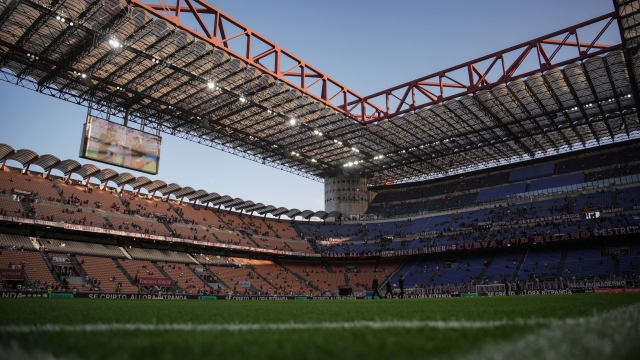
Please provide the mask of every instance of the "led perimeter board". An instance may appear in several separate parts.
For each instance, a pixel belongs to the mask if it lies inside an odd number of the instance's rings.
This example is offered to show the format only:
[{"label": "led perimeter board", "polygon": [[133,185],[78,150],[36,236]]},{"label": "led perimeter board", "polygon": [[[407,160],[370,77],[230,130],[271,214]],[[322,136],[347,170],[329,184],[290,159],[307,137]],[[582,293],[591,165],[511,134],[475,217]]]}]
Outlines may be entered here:
[{"label": "led perimeter board", "polygon": [[142,172],[154,175],[158,173],[161,147],[161,137],[131,128],[89,115],[84,127],[80,152],[80,157]]}]

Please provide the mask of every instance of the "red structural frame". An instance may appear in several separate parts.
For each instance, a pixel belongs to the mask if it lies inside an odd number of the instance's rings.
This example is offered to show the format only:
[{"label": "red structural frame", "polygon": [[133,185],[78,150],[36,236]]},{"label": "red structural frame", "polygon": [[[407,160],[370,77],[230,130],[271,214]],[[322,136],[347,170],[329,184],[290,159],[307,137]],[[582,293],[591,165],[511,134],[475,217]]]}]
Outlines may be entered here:
[{"label": "red structural frame", "polygon": [[[130,6],[144,8],[153,15],[166,21],[200,39],[259,69],[320,102],[364,124],[368,124],[386,119],[475,92],[564,65],[623,48],[622,44],[611,45],[596,43],[613,22],[617,20],[617,12],[612,12],[538,38],[420,78],[364,97],[359,95],[268,39],[203,0],[173,0],[176,5],[169,5],[163,0],[152,3],[144,2],[154,0],[129,0]],[[580,31],[597,24],[600,30],[591,42],[580,42]],[[195,30],[181,22],[181,15],[186,13],[194,17],[200,28]],[[229,42],[245,36],[244,51],[239,53],[231,49]],[[557,54],[563,49],[570,49],[575,54],[558,62],[553,62]],[[531,56],[537,57],[538,67],[524,69],[523,63]],[[294,63],[289,69],[282,69],[283,62]],[[255,47],[268,48],[258,54],[254,54]],[[213,16],[213,21],[205,22],[205,16]],[[489,77],[495,77],[497,70],[499,75],[497,80],[490,81]],[[234,27],[232,36],[225,30]],[[513,60],[505,59],[506,54],[513,56]],[[380,107],[376,102],[385,104]]]},{"label": "red structural frame", "polygon": [[[366,124],[383,120],[448,100],[489,88],[554,68],[609,52],[623,47],[622,43],[614,45],[596,43],[617,17],[616,11],[598,17],[538,38],[420,78],[364,97],[360,100],[349,102],[349,108],[359,107],[365,116],[359,120]],[[580,42],[579,31],[599,23],[599,31],[591,42]],[[562,49],[570,49],[574,55],[559,62],[553,62],[556,56]],[[537,57],[538,66],[532,70],[530,66],[525,70],[523,66],[524,61],[531,56]],[[376,100],[384,102],[383,111],[372,109],[367,113],[368,104]],[[504,58],[507,53],[516,58],[510,61]],[[490,72],[493,77],[500,75],[493,82],[488,80]],[[421,101],[416,98],[418,93],[427,99]],[[391,98],[397,99],[397,105],[391,106]]]},{"label": "red structural frame", "polygon": [[[234,57],[267,73],[279,80],[322,103],[355,119],[361,118],[360,114],[352,114],[347,105],[350,101],[362,102],[362,97],[336,80],[321,72],[290,52],[204,1],[200,0],[173,0],[174,5],[169,5],[163,0],[157,0],[159,3],[147,3],[154,0],[129,0],[130,6],[143,8],[153,15],[170,23],[177,28],[187,32],[199,39],[208,42],[215,47],[225,51]],[[187,13],[192,15],[199,25],[199,29],[194,29],[181,22],[181,15]],[[244,51],[239,53],[231,49],[230,42],[245,36]],[[284,63],[296,64],[287,69],[282,69]],[[268,48],[257,54],[253,53],[257,47],[262,49]],[[206,15],[213,16],[213,21],[206,22]],[[367,105],[381,111],[373,103]]]}]

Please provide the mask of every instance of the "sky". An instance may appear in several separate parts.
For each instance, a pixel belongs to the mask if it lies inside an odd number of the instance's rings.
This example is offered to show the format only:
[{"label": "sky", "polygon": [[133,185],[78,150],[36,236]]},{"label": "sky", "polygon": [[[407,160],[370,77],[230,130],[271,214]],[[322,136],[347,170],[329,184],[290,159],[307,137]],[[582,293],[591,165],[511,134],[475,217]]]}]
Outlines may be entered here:
[{"label": "sky", "polygon": [[[337,0],[312,1],[308,0],[258,0],[228,1],[208,0],[212,5],[363,96],[409,81],[614,11],[612,0],[552,0],[518,1],[511,0],[461,1],[397,0],[393,1]],[[174,137],[164,133],[159,175],[152,176],[97,163],[100,168],[111,167],[118,171],[165,181],[269,205],[304,210],[324,210],[324,184]],[[75,159],[84,165],[90,161],[78,158],[80,137],[87,112],[85,108],[0,81],[0,143],[7,143],[16,149],[29,148],[40,154],[53,154],[62,159]],[[620,43],[619,35],[614,31],[606,34],[599,42]]]}]

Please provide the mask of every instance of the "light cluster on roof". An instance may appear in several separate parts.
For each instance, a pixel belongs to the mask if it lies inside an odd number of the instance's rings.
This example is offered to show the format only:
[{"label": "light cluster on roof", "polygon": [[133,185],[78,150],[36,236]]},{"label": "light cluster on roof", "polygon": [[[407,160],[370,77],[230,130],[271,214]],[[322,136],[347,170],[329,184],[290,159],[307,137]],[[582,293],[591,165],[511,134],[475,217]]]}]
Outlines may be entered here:
[{"label": "light cluster on roof", "polygon": [[220,205],[226,208],[249,212],[257,212],[261,215],[270,214],[277,216],[284,215],[292,219],[297,216],[309,219],[314,216],[324,220],[328,217],[339,218],[342,214],[338,212],[327,213],[323,211],[316,211],[306,210],[302,212],[296,209],[290,210],[281,206],[276,212],[276,208],[270,205],[256,204],[252,201],[219,194],[202,190],[196,190],[189,186],[183,187],[175,183],[168,184],[162,180],[153,181],[144,176],[136,177],[129,173],[118,173],[112,169],[101,169],[95,165],[91,164],[82,165],[76,161],[70,159],[62,161],[58,158],[49,154],[41,156],[29,149],[14,150],[10,145],[0,143],[0,161],[9,160],[17,161],[24,167],[34,164],[40,167],[46,172],[57,169],[67,176],[73,173],[77,174],[85,180],[92,178],[98,179],[102,185],[110,181],[121,187],[128,184],[135,190],[144,189],[151,193],[158,191],[164,196],[172,195],[177,199],[185,197],[190,201],[199,201],[203,204]]},{"label": "light cluster on roof", "polygon": [[[140,7],[129,8],[125,0],[105,0],[97,2],[66,1],[55,9],[43,7],[36,0],[22,0],[0,20],[3,80],[78,103],[89,103],[114,116],[127,116],[129,123],[143,124],[148,131],[168,133],[255,161],[317,180],[342,172],[345,167],[358,167],[350,171],[366,176],[370,185],[422,180],[607,144],[640,138],[640,127],[632,91],[638,80],[629,76],[628,62],[640,73],[640,62],[617,50],[535,74],[388,119],[366,126],[314,100],[264,72],[241,61],[161,19],[156,19]],[[7,9],[7,2],[0,2],[0,13]]]}]

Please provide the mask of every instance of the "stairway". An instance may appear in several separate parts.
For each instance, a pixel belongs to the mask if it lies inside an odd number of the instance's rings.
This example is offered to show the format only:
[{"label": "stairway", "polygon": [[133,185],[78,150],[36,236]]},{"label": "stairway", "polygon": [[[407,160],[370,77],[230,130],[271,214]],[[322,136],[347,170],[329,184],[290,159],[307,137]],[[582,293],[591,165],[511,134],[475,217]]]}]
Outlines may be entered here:
[{"label": "stairway", "polygon": [[68,204],[68,200],[66,198],[63,194],[63,190],[61,189],[56,181],[52,181],[54,187],[58,193],[61,199],[63,204]]},{"label": "stairway", "polygon": [[529,248],[526,249],[528,250],[524,252],[521,257],[517,265],[513,275],[512,274],[511,282],[517,281],[518,280],[520,271],[523,264],[528,254]]},{"label": "stairway", "polygon": [[287,271],[287,272],[292,274],[302,281],[308,286],[317,291],[322,291],[318,287],[307,279],[306,279],[301,275],[297,273],[292,271],[288,268],[282,264],[276,261],[273,262]]},{"label": "stairway", "polygon": [[248,232],[244,231],[241,233],[246,236],[251,242],[255,244],[258,248],[262,248],[252,237]]},{"label": "stairway", "polygon": [[108,228],[113,229],[113,224],[110,220],[106,215],[104,215],[102,216],[106,223]]},{"label": "stairway", "polygon": [[131,208],[127,205],[126,204],[124,199],[122,195],[122,193],[116,193],[118,198],[119,198],[123,206],[127,209],[129,213],[131,212]]},{"label": "stairway", "polygon": [[164,270],[161,266],[156,263],[158,262],[152,262],[152,263],[159,272],[167,279],[168,279],[172,280],[172,284],[169,291],[175,293],[182,292],[186,289],[184,289],[178,285],[179,281],[177,280],[172,279]]},{"label": "stairway", "polygon": [[61,280],[58,273],[55,270],[54,272],[53,266],[49,258],[46,254],[45,252],[41,251],[39,252],[45,263],[47,267],[52,274],[57,283],[61,281]]},{"label": "stairway", "polygon": [[556,272],[555,277],[558,278],[562,277],[563,273],[564,266],[567,256],[568,250],[566,247],[562,249],[561,255]]},{"label": "stairway", "polygon": [[439,265],[438,268],[439,269],[438,271],[434,271],[431,276],[427,279],[426,284],[430,284],[438,273],[443,267],[443,266],[445,263],[444,259]]},{"label": "stairway", "polygon": [[134,279],[134,278],[131,277],[117,259],[112,259],[117,268],[118,268],[132,285],[137,286],[137,284]]},{"label": "stairway", "polygon": [[327,262],[322,262],[323,267],[324,266],[328,273],[335,273],[335,271],[329,266]]},{"label": "stairway", "polygon": [[344,275],[345,285],[349,285],[349,278],[347,273],[345,271]]},{"label": "stairway", "polygon": [[119,248],[124,255],[127,259],[133,259],[129,253],[122,247],[119,247]]},{"label": "stairway", "polygon": [[78,272],[79,273],[82,280],[83,284],[86,284],[86,279],[89,278],[88,275],[84,269],[78,261],[76,255],[72,255],[71,260],[71,261],[74,266],[74,267]]},{"label": "stairway", "polygon": [[160,223],[166,228],[168,232],[168,236],[171,236],[172,235],[174,230],[170,227],[168,223],[164,222]]},{"label": "stairway", "polygon": [[489,263],[487,266],[484,266],[480,273],[477,276],[478,283],[479,281],[480,283],[483,279],[490,265]]},{"label": "stairway", "polygon": [[28,217],[29,213],[30,215],[32,211],[33,210],[29,201],[20,201],[20,203],[23,209],[23,213],[25,217]]}]

